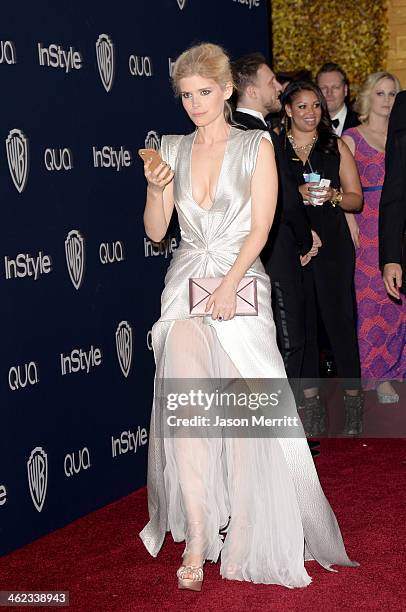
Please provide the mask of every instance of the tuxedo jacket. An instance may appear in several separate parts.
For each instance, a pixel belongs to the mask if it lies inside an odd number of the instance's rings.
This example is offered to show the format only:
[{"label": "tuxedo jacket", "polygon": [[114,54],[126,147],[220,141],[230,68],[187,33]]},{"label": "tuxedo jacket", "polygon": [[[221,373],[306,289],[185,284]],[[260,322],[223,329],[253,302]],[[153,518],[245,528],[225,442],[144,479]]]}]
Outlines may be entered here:
[{"label": "tuxedo jacket", "polygon": [[385,179],[380,203],[379,220],[379,260],[381,269],[387,263],[401,263],[403,270],[402,292],[406,294],[406,250],[405,245],[406,203],[406,91],[398,93],[390,116],[386,148],[385,167]]},{"label": "tuxedo jacket", "polygon": [[360,125],[360,121],[357,114],[351,108],[347,106],[347,112],[342,131],[343,132],[348,129]]},{"label": "tuxedo jacket", "polygon": [[276,281],[284,279],[293,279],[302,273],[299,256],[305,254],[311,249],[313,241],[310,226],[296,182],[287,161],[278,136],[259,119],[247,113],[237,111],[233,112],[233,120],[237,127],[245,128],[267,130],[271,137],[274,146],[279,186],[277,207],[274,220],[267,243],[261,255],[265,268],[272,281]]}]

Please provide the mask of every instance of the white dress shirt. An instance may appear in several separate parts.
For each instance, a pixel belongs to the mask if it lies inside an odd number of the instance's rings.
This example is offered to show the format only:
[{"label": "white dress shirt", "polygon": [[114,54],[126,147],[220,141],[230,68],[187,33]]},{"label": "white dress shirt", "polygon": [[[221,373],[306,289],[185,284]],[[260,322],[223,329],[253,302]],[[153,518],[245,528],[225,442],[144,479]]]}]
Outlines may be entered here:
[{"label": "white dress shirt", "polygon": [[339,123],[337,127],[333,127],[334,131],[335,131],[336,135],[340,137],[343,131],[344,123],[347,115],[348,109],[346,105],[347,104],[344,104],[340,111],[334,116],[331,117],[332,120],[338,119]]},{"label": "white dress shirt", "polygon": [[241,112],[249,114],[259,119],[268,127],[263,115],[261,112],[243,107],[238,106],[236,109],[239,112]]}]

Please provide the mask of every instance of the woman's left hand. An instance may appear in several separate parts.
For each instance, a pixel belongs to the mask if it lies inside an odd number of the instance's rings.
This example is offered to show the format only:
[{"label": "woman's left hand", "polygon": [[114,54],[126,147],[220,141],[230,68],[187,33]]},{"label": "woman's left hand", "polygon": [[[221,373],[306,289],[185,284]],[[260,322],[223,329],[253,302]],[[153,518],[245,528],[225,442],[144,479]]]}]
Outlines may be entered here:
[{"label": "woman's left hand", "polygon": [[310,187],[309,190],[309,194],[312,199],[317,199],[320,204],[325,202],[330,201],[336,196],[336,190],[331,187]]},{"label": "woman's left hand", "polygon": [[225,278],[224,279],[217,289],[213,292],[208,301],[206,307],[206,312],[209,312],[211,307],[213,306],[213,310],[211,316],[212,320],[216,320],[224,321],[232,319],[235,315],[236,309],[236,296],[237,286],[231,281]]}]

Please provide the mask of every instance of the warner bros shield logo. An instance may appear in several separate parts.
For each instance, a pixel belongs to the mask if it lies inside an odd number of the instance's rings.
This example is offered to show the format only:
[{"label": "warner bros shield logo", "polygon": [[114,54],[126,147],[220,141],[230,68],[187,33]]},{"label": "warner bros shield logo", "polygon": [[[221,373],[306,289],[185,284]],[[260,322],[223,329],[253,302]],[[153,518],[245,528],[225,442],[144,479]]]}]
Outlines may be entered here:
[{"label": "warner bros shield logo", "polygon": [[107,34],[101,34],[98,38],[96,44],[96,51],[98,68],[102,83],[107,93],[110,92],[112,88],[114,77],[114,46],[112,41]]},{"label": "warner bros shield logo", "polygon": [[28,140],[20,129],[14,129],[10,131],[6,141],[6,150],[9,168],[12,180],[18,192],[21,193],[24,191],[28,177],[29,157]]},{"label": "warner bros shield logo", "polygon": [[71,230],[68,235],[65,241],[65,250],[67,266],[72,283],[77,290],[80,288],[83,279],[85,262],[85,256],[84,239],[78,230]]},{"label": "warner bros shield logo", "polygon": [[124,376],[127,377],[130,371],[132,359],[133,346],[132,335],[132,329],[127,321],[121,321],[119,324],[115,334],[116,338],[116,346],[118,359],[121,370]]},{"label": "warner bros shield logo", "polygon": [[31,453],[27,465],[28,482],[33,503],[38,512],[41,512],[43,507],[46,495],[48,479],[48,466],[47,455],[41,447],[36,447]]},{"label": "warner bros shield logo", "polygon": [[152,130],[147,133],[147,134],[145,138],[145,148],[151,148],[157,150],[161,149],[160,148],[160,140],[159,136],[156,131]]}]

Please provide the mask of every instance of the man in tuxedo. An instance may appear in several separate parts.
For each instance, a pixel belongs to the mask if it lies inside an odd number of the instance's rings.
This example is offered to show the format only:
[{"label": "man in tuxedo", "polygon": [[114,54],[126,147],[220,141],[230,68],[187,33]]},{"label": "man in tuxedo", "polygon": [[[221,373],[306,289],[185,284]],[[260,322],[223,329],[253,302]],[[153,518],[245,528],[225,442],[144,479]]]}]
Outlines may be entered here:
[{"label": "man in tuxedo", "polygon": [[379,256],[385,287],[389,295],[400,300],[399,290],[406,294],[405,280],[406,262],[405,228],[406,222],[406,90],[397,95],[391,114],[389,122],[386,148],[385,169],[385,179],[380,203],[379,218]]},{"label": "man in tuxedo", "polygon": [[347,129],[354,127],[360,124],[357,114],[348,106],[347,102],[349,98],[349,83],[346,74],[339,64],[328,62],[323,65],[317,73],[316,80],[326,100],[328,109],[335,133],[339,136]]},{"label": "man in tuxedo", "polygon": [[304,298],[301,261],[304,263],[310,259],[309,251],[312,255],[317,255],[317,249],[296,183],[287,162],[278,137],[268,126],[264,118],[268,114],[280,111],[281,107],[279,96],[282,88],[261,54],[249,54],[232,63],[234,80],[237,90],[236,111],[233,112],[233,121],[237,127],[266,130],[270,133],[274,146],[279,178],[279,190],[277,210],[268,242],[261,256],[266,270],[271,280],[274,317],[277,331],[278,344],[285,363],[287,374],[292,383],[292,389],[297,400],[299,393],[299,379],[301,375],[305,339]]}]

